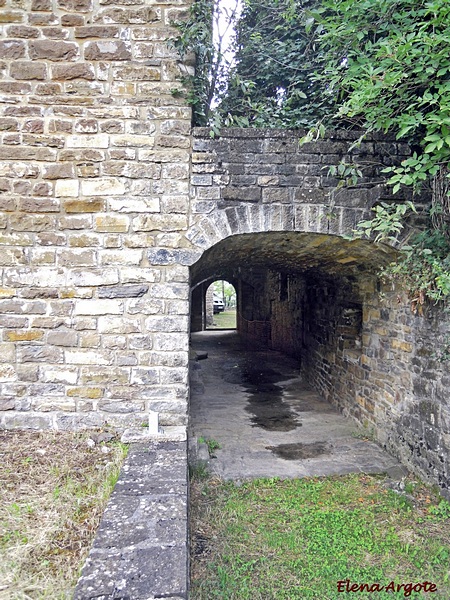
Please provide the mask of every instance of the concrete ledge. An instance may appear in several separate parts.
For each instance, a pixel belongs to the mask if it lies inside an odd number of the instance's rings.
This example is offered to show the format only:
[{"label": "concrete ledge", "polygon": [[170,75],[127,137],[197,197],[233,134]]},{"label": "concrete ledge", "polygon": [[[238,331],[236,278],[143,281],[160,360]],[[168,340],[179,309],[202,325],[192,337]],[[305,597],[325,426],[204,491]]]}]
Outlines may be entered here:
[{"label": "concrete ledge", "polygon": [[132,445],[104,514],[93,545],[74,593],[73,600],[155,600],[160,599],[187,600],[188,588],[187,492],[188,488],[187,455],[187,441],[157,441],[153,440]]},{"label": "concrete ledge", "polygon": [[142,443],[154,441],[186,441],[187,437],[187,429],[183,426],[167,426],[159,428],[158,433],[152,433],[145,427],[125,430],[121,437],[121,441],[124,443],[133,443],[137,442]]}]

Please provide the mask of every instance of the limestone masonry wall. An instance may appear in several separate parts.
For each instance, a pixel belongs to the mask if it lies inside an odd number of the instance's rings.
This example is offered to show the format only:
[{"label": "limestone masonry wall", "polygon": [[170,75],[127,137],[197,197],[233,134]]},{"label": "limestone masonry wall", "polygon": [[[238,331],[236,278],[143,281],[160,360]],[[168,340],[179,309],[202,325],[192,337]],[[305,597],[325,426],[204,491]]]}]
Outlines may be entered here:
[{"label": "limestone masonry wall", "polygon": [[174,33],[171,23],[186,13],[186,3],[173,0],[0,0],[0,194],[0,323],[2,334],[0,349],[0,427],[61,428],[142,422],[149,408],[160,412],[162,423],[181,424],[186,420],[189,297],[188,268],[167,260],[161,267],[160,248],[167,252],[179,246],[181,232],[187,228],[191,109],[170,93],[179,84],[180,64],[167,42]]}]

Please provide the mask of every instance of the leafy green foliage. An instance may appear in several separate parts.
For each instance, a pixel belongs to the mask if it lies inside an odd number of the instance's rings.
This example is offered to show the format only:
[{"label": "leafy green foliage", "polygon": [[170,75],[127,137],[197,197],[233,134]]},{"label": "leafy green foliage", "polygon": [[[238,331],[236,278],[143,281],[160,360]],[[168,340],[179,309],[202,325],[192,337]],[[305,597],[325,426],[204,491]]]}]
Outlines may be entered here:
[{"label": "leafy green foliage", "polygon": [[[324,135],[325,126],[359,128],[366,132],[388,133],[412,147],[413,153],[400,164],[385,169],[394,194],[406,186],[415,193],[428,186],[432,194],[430,228],[403,250],[396,264],[390,268],[390,277],[407,287],[414,302],[443,300],[450,295],[450,169],[450,3],[439,0],[309,0],[246,0],[239,19],[235,13],[228,16],[236,25],[236,35],[232,44],[234,60],[226,57],[220,41],[214,44],[211,26],[221,11],[218,0],[197,0],[187,21],[179,25],[180,37],[176,44],[182,55],[193,51],[197,58],[196,76],[191,79],[190,101],[194,110],[194,124],[211,126],[213,136],[222,126],[295,128],[309,126],[310,132],[302,141],[310,141]],[[402,203],[394,206],[383,204],[375,207],[373,219],[360,223],[357,234],[392,243],[397,240],[412,205]],[[343,163],[335,168],[340,185],[355,185],[359,176],[356,166]],[[436,244],[435,229],[444,243]]]},{"label": "leafy green foliage", "polygon": [[409,211],[417,212],[413,203],[409,201],[404,203],[394,204],[383,202],[373,207],[374,216],[369,220],[359,222],[355,233],[356,237],[365,237],[369,238],[373,237],[375,242],[387,242],[394,243],[398,241],[398,236],[404,227],[404,216]]},{"label": "leafy green foliage", "polygon": [[[385,169],[395,194],[405,185],[417,193],[424,185],[430,187],[432,192],[431,224],[429,228],[403,248],[398,261],[385,270],[386,276],[401,283],[410,293],[413,310],[418,310],[426,300],[439,301],[450,295],[450,252],[449,233],[450,215],[449,182],[450,140],[450,58],[448,51],[450,40],[450,3],[422,0],[412,3],[408,0],[323,0],[310,12],[327,68],[316,72],[315,80],[328,84],[328,90],[339,107],[334,116],[336,125],[347,124],[361,128],[367,132],[378,131],[393,134],[413,147],[413,154],[399,165]],[[374,208],[374,218],[358,224],[359,235],[375,236],[375,241],[394,242],[404,225],[404,218],[413,205],[403,204],[392,206],[382,204]]]},{"label": "leafy green foliage", "polygon": [[[316,4],[316,0],[246,0],[241,15],[237,19],[237,10],[231,10],[226,15],[218,0],[197,0],[191,8],[189,18],[185,21],[177,24],[180,36],[173,42],[182,57],[187,57],[192,51],[196,58],[196,74],[185,79],[189,88],[188,99],[193,108],[193,123],[199,126],[209,125],[215,134],[222,126],[295,128],[312,126],[318,117],[325,119],[331,111],[331,95],[326,93],[326,85],[311,78],[320,60],[311,20],[305,11]],[[219,24],[225,16],[235,28],[235,34],[230,47],[226,47],[225,36],[219,34],[213,37],[213,23]]]},{"label": "leafy green foliage", "polygon": [[414,237],[409,244],[402,247],[399,260],[384,269],[383,274],[389,280],[399,282],[401,286],[409,291],[413,313],[421,313],[426,299],[436,302],[443,301],[450,295],[450,251],[449,240],[441,231],[428,229]]},{"label": "leafy green foliage", "polygon": [[[221,57],[214,50],[212,25],[215,6],[210,0],[197,0],[190,6],[189,17],[184,21],[175,23],[180,34],[171,42],[185,60],[192,52],[195,56],[195,74],[186,75],[183,82],[188,88],[188,101],[193,111],[193,120],[196,125],[203,126],[208,124],[211,100],[214,95],[214,85],[211,79],[211,73],[219,69]],[[178,94],[182,93],[178,89],[172,93]]]},{"label": "leafy green foliage", "polygon": [[316,72],[316,80],[327,83],[339,106],[336,117],[367,131],[380,131],[392,133],[397,137],[417,146],[417,151],[399,166],[390,169],[395,193],[403,184],[418,189],[423,182],[436,175],[442,166],[447,166],[450,158],[450,58],[448,51],[450,40],[450,4],[445,2],[421,0],[412,3],[408,0],[365,0],[358,2],[346,0],[323,0],[310,14],[315,21],[316,31],[320,36],[320,48],[326,59],[326,68],[321,72]]},{"label": "leafy green foliage", "polygon": [[235,64],[230,70],[226,94],[220,99],[219,110],[235,123],[241,126],[280,128],[293,128],[308,127],[331,112],[330,95],[326,93],[326,83],[312,80],[313,73],[321,65],[321,57],[307,11],[315,5],[315,0],[247,0],[236,27],[235,53]]}]

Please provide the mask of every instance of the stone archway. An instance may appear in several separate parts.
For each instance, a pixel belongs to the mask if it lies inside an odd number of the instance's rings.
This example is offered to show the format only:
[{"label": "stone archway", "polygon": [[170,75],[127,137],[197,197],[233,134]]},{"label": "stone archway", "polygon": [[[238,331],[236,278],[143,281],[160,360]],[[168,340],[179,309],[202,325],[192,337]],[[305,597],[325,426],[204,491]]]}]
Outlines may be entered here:
[{"label": "stone archway", "polygon": [[[374,404],[370,398],[371,390],[364,391],[364,383],[367,373],[362,356],[367,354],[363,341],[367,339],[368,289],[374,290],[377,268],[389,259],[391,252],[386,248],[379,251],[373,243],[361,240],[350,241],[341,237],[323,234],[287,231],[267,231],[230,235],[206,250],[190,269],[194,315],[196,310],[195,301],[203,297],[203,286],[220,277],[234,281],[238,290],[238,329],[243,339],[255,344],[284,352],[300,360],[305,377],[323,396],[360,421],[374,421]],[[367,392],[367,407],[360,403]],[[193,331],[201,330],[205,327],[193,327]]]}]

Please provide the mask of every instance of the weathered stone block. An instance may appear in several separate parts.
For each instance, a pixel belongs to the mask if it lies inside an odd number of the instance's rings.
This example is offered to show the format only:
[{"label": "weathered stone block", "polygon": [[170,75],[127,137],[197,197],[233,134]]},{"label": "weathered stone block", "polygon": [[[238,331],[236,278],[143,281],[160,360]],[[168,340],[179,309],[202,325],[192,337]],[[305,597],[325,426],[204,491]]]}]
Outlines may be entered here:
[{"label": "weathered stone block", "polygon": [[102,199],[97,199],[93,200],[72,200],[64,202],[64,208],[67,213],[91,213],[102,212],[105,208],[105,201]]},{"label": "weathered stone block", "polygon": [[104,389],[99,387],[77,387],[73,388],[69,388],[67,391],[67,396],[71,397],[75,397],[93,399],[97,399],[102,398],[104,393]]},{"label": "weathered stone block", "polygon": [[138,65],[131,65],[114,69],[113,76],[116,81],[159,81],[161,78],[161,72],[159,67],[154,67]]},{"label": "weathered stone block", "polygon": [[48,414],[48,416],[25,413],[21,414],[15,413],[10,415],[6,414],[4,417],[4,425],[6,429],[19,429],[44,430],[52,428],[52,416]]},{"label": "weathered stone block", "polygon": [[113,146],[122,147],[154,147],[154,137],[147,135],[125,134],[123,135],[111,135],[111,142]]},{"label": "weathered stone block", "polygon": [[[11,286],[24,286],[47,287],[51,288],[55,286],[64,285],[65,281],[65,274],[59,270],[53,267],[42,266],[38,269],[32,269],[28,267],[12,269],[4,272],[4,283]],[[45,302],[32,302],[27,304],[23,303],[23,310],[18,310],[17,312],[37,311],[42,314],[46,313]]]},{"label": "weathered stone block", "polygon": [[23,250],[16,248],[10,249],[4,248],[0,254],[0,266],[11,266],[26,263],[25,258]]},{"label": "weathered stone block", "polygon": [[[128,345],[131,350],[150,350],[153,346],[153,340],[152,335],[133,335],[129,336]],[[140,358],[140,364],[146,364]]]},{"label": "weathered stone block", "polygon": [[159,370],[155,368],[134,368],[134,366],[131,370],[131,384],[147,385],[158,384],[160,377]]},{"label": "weathered stone block", "polygon": [[2,397],[1,399],[0,397],[0,411],[13,410],[16,408],[16,400],[13,398]]},{"label": "weathered stone block", "polygon": [[188,342],[188,336],[181,336],[176,333],[158,333],[154,335],[154,350],[164,352],[164,351],[173,352],[177,352],[185,350],[188,350],[189,343]]},{"label": "weathered stone block", "polygon": [[148,292],[149,286],[147,285],[127,285],[123,286],[101,287],[98,292],[99,298],[136,298],[140,297],[144,295]]},{"label": "weathered stone block", "polygon": [[74,31],[75,33],[75,38],[118,38],[120,33],[120,28],[114,25],[90,25],[88,26],[76,27]]},{"label": "weathered stone block", "polygon": [[18,360],[23,363],[33,362],[54,363],[59,363],[63,362],[63,354],[61,349],[48,346],[19,346],[17,350]]},{"label": "weathered stone block", "polygon": [[25,146],[21,147],[13,146],[0,147],[0,160],[11,160],[38,161],[53,162],[56,158],[56,150],[42,147],[30,147]]},{"label": "weathered stone block", "polygon": [[160,281],[161,277],[161,273],[158,269],[130,267],[124,267],[120,269],[121,278],[121,282],[125,284],[130,283],[151,283],[155,282]]},{"label": "weathered stone block", "polygon": [[24,16],[23,12],[15,11],[2,10],[0,13],[0,23],[19,23],[23,22],[24,18]]},{"label": "weathered stone block", "polygon": [[138,318],[116,317],[105,316],[103,317],[99,317],[98,324],[98,329],[99,333],[108,334],[126,334],[140,332],[141,330],[140,320]]},{"label": "weathered stone block", "polygon": [[100,216],[95,218],[95,230],[99,232],[110,233],[112,232],[121,233],[127,232],[129,228],[130,222],[129,218],[124,216],[113,216],[108,215],[104,216]]},{"label": "weathered stone block", "polygon": [[180,264],[189,266],[195,263],[201,257],[201,252],[197,250],[183,249],[168,250],[159,248],[160,249],[152,249],[148,250],[147,255],[150,264],[159,265]]},{"label": "weathered stone block", "polygon": [[89,247],[98,247],[100,244],[99,236],[87,234],[76,234],[74,235],[67,235],[67,241],[69,246],[82,248]]},{"label": "weathered stone block", "polygon": [[73,60],[78,56],[79,48],[77,44],[70,42],[60,41],[34,40],[29,42],[29,55],[31,59],[44,59],[52,61]]},{"label": "weathered stone block", "polygon": [[141,7],[136,9],[113,7],[109,7],[100,11],[97,17],[98,21],[105,23],[123,23],[128,25],[133,24],[138,24],[145,25],[161,19],[161,11],[148,7]]},{"label": "weathered stone block", "polygon": [[55,366],[49,367],[45,366],[40,368],[41,381],[49,383],[61,383],[65,384],[72,385],[76,383],[78,378],[78,368],[76,367],[65,366],[59,367]]},{"label": "weathered stone block", "polygon": [[0,42],[0,59],[14,59],[23,58],[25,55],[25,42],[18,40],[5,40]]},{"label": "weathered stone block", "polygon": [[77,180],[61,179],[63,180],[57,180],[55,186],[55,197],[78,197],[79,191],[79,181]]},{"label": "weathered stone block", "polygon": [[127,308],[126,312],[130,314],[135,314],[139,313],[146,314],[162,314],[164,311],[164,301],[160,299],[155,299],[151,298],[141,298],[137,300],[132,300],[127,303]]},{"label": "weathered stone block", "polygon": [[89,271],[84,270],[80,271],[76,270],[69,272],[67,276],[67,284],[79,287],[95,287],[105,285],[113,285],[119,283],[119,275],[117,269],[102,269],[101,271],[97,271],[91,268]]},{"label": "weathered stone block", "polygon": [[91,351],[93,350],[79,349],[75,350],[71,349],[66,349],[64,352],[64,359],[66,364],[73,365],[112,365],[114,358],[109,352],[102,350]]},{"label": "weathered stone block", "polygon": [[44,333],[43,331],[29,330],[31,331],[5,331],[3,334],[3,338],[7,341],[12,342],[31,341],[42,340]]},{"label": "weathered stone block", "polygon": [[66,412],[72,412],[76,410],[76,405],[74,401],[71,401],[66,398],[36,397],[32,399],[32,409],[38,412],[55,412],[59,411]]},{"label": "weathered stone block", "polygon": [[150,316],[145,321],[145,326],[148,331],[157,332],[155,331],[170,332],[187,332],[189,324],[187,316],[166,316],[162,317],[156,316]]},{"label": "weathered stone block", "polygon": [[109,334],[102,337],[102,341],[104,348],[112,350],[125,350],[127,346],[127,335]]},{"label": "weathered stone block", "polygon": [[50,0],[32,0],[31,10],[33,11],[50,12],[52,11],[52,1]]},{"label": "weathered stone block", "polygon": [[81,182],[81,191],[84,196],[98,196],[117,195],[121,195],[125,193],[125,186],[121,181],[115,178],[98,178],[100,179],[86,180]]},{"label": "weathered stone block", "polygon": [[80,384],[95,385],[101,385],[114,384],[123,385],[128,384],[130,380],[131,372],[129,367],[100,367],[97,366],[93,367],[81,367]]},{"label": "weathered stone block", "polygon": [[123,314],[123,301],[112,299],[103,299],[101,300],[93,299],[91,300],[79,300],[76,305],[75,310],[75,315],[98,315]]},{"label": "weathered stone block", "polygon": [[86,63],[77,63],[73,64],[56,64],[51,67],[51,79],[66,81],[76,79],[81,79],[91,81],[95,79],[95,71],[92,65],[84,64]]},{"label": "weathered stone block", "polygon": [[13,38],[35,38],[39,37],[40,33],[39,28],[31,27],[23,25],[13,25],[7,28],[7,36]]},{"label": "weathered stone block", "polygon": [[[3,313],[32,314],[46,314],[46,303],[42,301],[32,301],[16,299],[12,300],[0,300],[0,312]],[[23,325],[12,325],[4,325],[11,327],[20,327]]]},{"label": "weathered stone block", "polygon": [[76,135],[68,136],[67,141],[67,148],[108,148],[109,144],[109,135],[102,133],[91,135],[88,134],[84,135]]},{"label": "weathered stone block", "polygon": [[77,333],[75,331],[65,330],[67,331],[57,330],[48,333],[47,339],[47,343],[57,346],[76,346],[78,337]]},{"label": "weathered stone block", "polygon": [[129,249],[125,251],[123,250],[113,251],[115,250],[104,250],[101,254],[100,261],[102,265],[139,265],[142,260],[143,254],[142,250],[131,250]]},{"label": "weathered stone block", "polygon": [[124,414],[129,413],[138,413],[143,412],[145,408],[145,404],[141,401],[134,401],[134,402],[119,400],[115,402],[105,400],[101,400],[98,404],[98,409],[110,413]]},{"label": "weathered stone block", "polygon": [[2,382],[15,381],[17,378],[17,374],[15,369],[13,365],[5,364],[0,364],[0,382]]},{"label": "weathered stone block", "polygon": [[85,46],[85,52],[84,50],[85,59],[89,61],[116,61],[131,60],[132,57],[131,52],[131,47],[128,42],[108,40],[93,42],[87,42]]},{"label": "weathered stone block", "polygon": [[109,203],[110,209],[115,212],[126,213],[157,213],[161,211],[160,202],[158,197],[138,199],[126,196],[119,198],[110,198]]},{"label": "weathered stone block", "polygon": [[154,230],[171,231],[187,230],[188,221],[186,215],[165,215],[153,214],[155,215],[138,216],[133,219],[133,227],[134,231],[150,231]]},{"label": "weathered stone block", "polygon": [[87,12],[92,10],[93,4],[92,0],[57,0],[57,6],[61,9],[77,12]]}]

